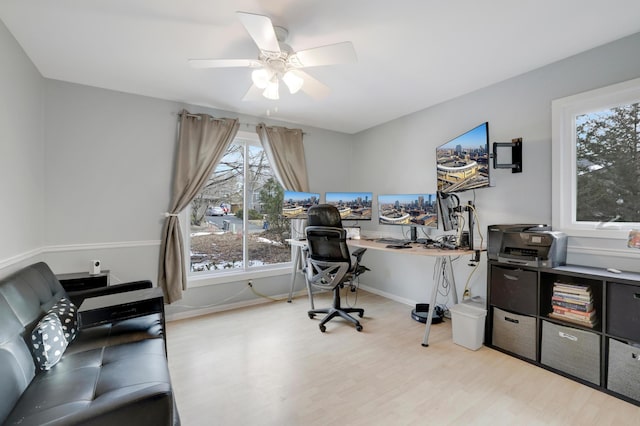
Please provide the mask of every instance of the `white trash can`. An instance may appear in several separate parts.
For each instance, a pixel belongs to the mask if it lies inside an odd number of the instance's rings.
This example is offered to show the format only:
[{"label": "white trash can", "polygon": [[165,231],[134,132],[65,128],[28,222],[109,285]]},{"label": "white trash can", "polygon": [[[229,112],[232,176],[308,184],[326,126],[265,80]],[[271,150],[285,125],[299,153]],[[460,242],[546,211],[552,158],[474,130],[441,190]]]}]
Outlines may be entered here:
[{"label": "white trash can", "polygon": [[485,320],[487,312],[482,303],[472,302],[467,301],[455,305],[450,308],[452,323],[452,336],[453,342],[472,350],[477,350],[482,346],[484,338]]}]

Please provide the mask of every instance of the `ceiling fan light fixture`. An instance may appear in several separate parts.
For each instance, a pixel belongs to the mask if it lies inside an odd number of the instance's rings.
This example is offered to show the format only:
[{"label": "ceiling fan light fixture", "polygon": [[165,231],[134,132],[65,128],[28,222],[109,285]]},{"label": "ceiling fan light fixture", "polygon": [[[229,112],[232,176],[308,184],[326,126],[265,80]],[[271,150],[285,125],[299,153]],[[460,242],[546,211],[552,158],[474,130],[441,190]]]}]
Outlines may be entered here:
[{"label": "ceiling fan light fixture", "polygon": [[273,100],[278,100],[279,98],[279,85],[278,80],[279,79],[275,78],[268,82],[268,83],[263,93],[263,96],[268,99]]},{"label": "ceiling fan light fixture", "polygon": [[260,68],[253,71],[251,75],[252,80],[255,86],[261,89],[266,89],[272,76],[268,70],[264,68]]},{"label": "ceiling fan light fixture", "polygon": [[315,99],[320,99],[325,97],[329,91],[328,87],[302,70],[304,68],[356,62],[357,58],[352,43],[348,41],[310,48],[300,51],[294,51],[286,42],[288,31],[284,28],[275,26],[269,17],[247,12],[236,12],[242,24],[260,51],[257,59],[192,59],[188,61],[193,68],[226,68],[239,67],[252,69],[251,78],[253,83],[242,100],[260,100],[259,94],[268,99],[279,100],[279,81],[283,81],[292,95],[303,89],[306,94]]},{"label": "ceiling fan light fixture", "polygon": [[289,70],[283,75],[282,80],[287,86],[291,94],[297,93],[303,86],[304,80],[293,71]]}]

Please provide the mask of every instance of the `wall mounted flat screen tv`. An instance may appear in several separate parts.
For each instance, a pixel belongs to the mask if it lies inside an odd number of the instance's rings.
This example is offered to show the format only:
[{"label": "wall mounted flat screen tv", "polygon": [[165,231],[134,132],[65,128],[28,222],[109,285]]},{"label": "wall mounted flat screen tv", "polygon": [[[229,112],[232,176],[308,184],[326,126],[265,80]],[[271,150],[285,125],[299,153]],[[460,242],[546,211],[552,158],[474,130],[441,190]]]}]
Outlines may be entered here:
[{"label": "wall mounted flat screen tv", "polygon": [[378,216],[379,224],[386,225],[403,225],[415,227],[420,226],[437,228],[438,224],[437,205],[437,197],[435,193],[426,193],[422,194],[400,194],[378,195]]},{"label": "wall mounted flat screen tv", "polygon": [[458,192],[490,186],[490,155],[488,122],[485,122],[461,135],[436,148],[437,170],[437,190],[443,192]]},{"label": "wall mounted flat screen tv", "polygon": [[286,218],[293,219],[307,219],[307,211],[311,206],[319,204],[320,198],[320,193],[284,191],[282,215]]},{"label": "wall mounted flat screen tv", "polygon": [[338,208],[342,220],[372,220],[372,204],[373,192],[325,192],[325,202]]}]

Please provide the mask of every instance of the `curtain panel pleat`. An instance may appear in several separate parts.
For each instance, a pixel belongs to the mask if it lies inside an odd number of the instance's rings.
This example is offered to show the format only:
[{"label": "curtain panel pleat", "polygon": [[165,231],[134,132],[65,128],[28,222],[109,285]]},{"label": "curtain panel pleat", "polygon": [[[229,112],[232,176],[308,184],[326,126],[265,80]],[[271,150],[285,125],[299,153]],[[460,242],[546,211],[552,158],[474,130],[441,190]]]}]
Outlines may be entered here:
[{"label": "curtain panel pleat", "polygon": [[180,125],[171,197],[172,202],[162,230],[159,264],[158,284],[163,290],[166,302],[172,303],[182,298],[182,293],[187,284],[184,245],[177,214],[186,208],[205,185],[214,169],[237,134],[239,127],[239,119],[215,118],[205,114],[191,114],[184,110],[180,114]]},{"label": "curtain panel pleat", "polygon": [[286,190],[308,192],[309,188],[303,141],[303,133],[301,129],[288,129],[284,127],[268,127],[263,123],[259,123],[256,128],[259,138],[271,165],[273,166],[276,177],[280,183]]}]

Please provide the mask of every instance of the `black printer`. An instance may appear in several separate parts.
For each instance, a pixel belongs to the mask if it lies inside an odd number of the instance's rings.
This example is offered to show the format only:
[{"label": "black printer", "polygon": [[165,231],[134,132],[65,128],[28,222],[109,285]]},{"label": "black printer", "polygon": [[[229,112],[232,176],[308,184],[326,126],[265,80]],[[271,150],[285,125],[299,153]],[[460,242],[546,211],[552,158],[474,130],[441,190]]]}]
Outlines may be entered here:
[{"label": "black printer", "polygon": [[502,263],[533,267],[554,267],[566,264],[567,237],[565,233],[552,231],[550,226],[537,224],[518,224],[514,225],[489,225],[488,240],[488,260],[496,260]]}]

